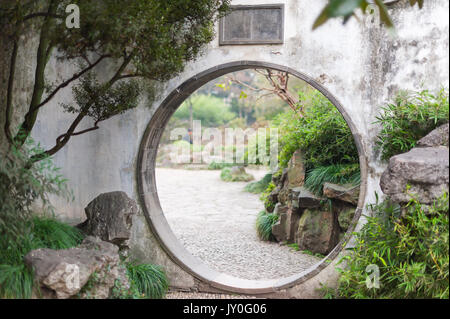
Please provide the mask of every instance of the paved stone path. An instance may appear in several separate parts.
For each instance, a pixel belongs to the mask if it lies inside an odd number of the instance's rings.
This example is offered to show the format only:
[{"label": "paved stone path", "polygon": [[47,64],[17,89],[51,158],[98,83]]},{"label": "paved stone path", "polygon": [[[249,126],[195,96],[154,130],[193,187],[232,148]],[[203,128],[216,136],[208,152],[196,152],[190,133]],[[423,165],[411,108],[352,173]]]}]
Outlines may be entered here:
[{"label": "paved stone path", "polygon": [[[259,199],[259,195],[251,194],[243,191],[244,186],[248,183],[241,182],[227,183],[220,180],[220,171],[168,169],[159,167],[156,171],[156,178],[159,198],[166,217],[174,233],[184,246],[195,256],[199,258],[212,268],[239,278],[259,280],[286,277],[300,272],[315,264],[320,259],[275,243],[263,242],[258,239],[255,228],[256,215],[263,209],[263,204]],[[246,170],[258,179],[265,175],[265,171],[251,170]]]}]

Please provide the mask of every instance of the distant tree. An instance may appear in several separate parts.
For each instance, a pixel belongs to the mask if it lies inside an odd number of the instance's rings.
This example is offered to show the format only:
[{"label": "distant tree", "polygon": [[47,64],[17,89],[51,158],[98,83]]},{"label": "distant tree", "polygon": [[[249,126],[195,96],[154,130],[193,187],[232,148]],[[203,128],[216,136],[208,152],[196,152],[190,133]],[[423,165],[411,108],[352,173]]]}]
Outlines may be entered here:
[{"label": "distant tree", "polygon": [[225,103],[223,99],[210,95],[195,94],[191,96],[191,98],[182,104],[178,110],[174,113],[173,118],[183,120],[186,122],[190,122],[190,106],[192,105],[193,120],[201,120],[202,127],[217,127],[227,123],[236,117],[235,113],[231,112],[231,108]]},{"label": "distant tree", "polygon": [[[168,0],[160,1],[138,0],[97,0],[93,1],[79,0],[39,0],[35,1],[15,0],[0,1],[0,28],[5,35],[10,37],[12,45],[12,52],[10,60],[6,105],[2,105],[2,112],[6,112],[6,120],[3,130],[9,142],[16,145],[23,145],[33,128],[40,110],[48,106],[54,97],[65,87],[73,85],[74,103],[61,105],[65,111],[76,114],[75,118],[66,131],[58,137],[54,146],[44,152],[34,155],[29,161],[34,162],[54,154],[64,147],[71,137],[99,129],[99,123],[137,106],[143,81],[135,81],[139,78],[147,82],[152,81],[165,81],[177,75],[183,70],[185,63],[198,57],[203,47],[214,38],[214,22],[228,10],[230,0]],[[21,36],[36,29],[39,40],[31,102],[18,133],[10,126],[14,107],[15,70],[19,62],[17,58]],[[60,83],[52,83],[46,75],[46,68],[51,56],[56,56],[60,62],[67,63],[76,62],[79,66],[72,76]],[[68,28],[66,24],[67,15],[66,8],[70,3],[78,6],[80,14],[80,28]],[[86,117],[94,119],[94,127],[77,132],[78,124]],[[107,61],[111,75],[105,79],[106,74],[100,74],[100,66]]]}]

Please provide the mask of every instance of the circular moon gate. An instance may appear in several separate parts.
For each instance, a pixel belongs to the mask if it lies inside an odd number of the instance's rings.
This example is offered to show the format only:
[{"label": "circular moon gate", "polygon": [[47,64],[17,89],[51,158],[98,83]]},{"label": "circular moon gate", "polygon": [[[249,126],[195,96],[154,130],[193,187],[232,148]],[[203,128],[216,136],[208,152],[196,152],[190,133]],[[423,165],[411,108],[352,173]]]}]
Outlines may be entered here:
[{"label": "circular moon gate", "polygon": [[[298,285],[315,276],[329,264],[343,249],[343,242],[348,241],[361,214],[367,187],[367,162],[361,137],[357,132],[356,127],[342,105],[326,88],[316,81],[304,74],[287,67],[265,62],[247,61],[240,61],[220,65],[209,69],[189,79],[173,91],[169,95],[156,110],[149,123],[142,139],[138,155],[137,170],[137,183],[140,203],[151,230],[167,254],[173,261],[190,274],[202,282],[222,291],[245,294],[267,294]],[[209,267],[199,259],[195,257],[180,243],[171,229],[165,217],[158,198],[155,176],[155,165],[158,146],[166,125],[175,111],[183,102],[187,98],[199,88],[208,82],[225,74],[242,70],[257,68],[266,68],[289,73],[304,81],[322,93],[340,112],[349,126],[359,153],[361,176],[361,185],[359,201],[353,221],[353,227],[349,228],[345,236],[327,257],[309,269],[298,274],[284,278],[269,280],[248,280],[234,277],[217,271]]]}]

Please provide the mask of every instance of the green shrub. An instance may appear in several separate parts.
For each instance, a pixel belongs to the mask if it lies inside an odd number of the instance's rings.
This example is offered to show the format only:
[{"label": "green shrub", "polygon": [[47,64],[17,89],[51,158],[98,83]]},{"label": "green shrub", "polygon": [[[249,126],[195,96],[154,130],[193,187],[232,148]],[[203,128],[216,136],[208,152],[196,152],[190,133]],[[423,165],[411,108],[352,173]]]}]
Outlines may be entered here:
[{"label": "green shrub", "polygon": [[267,211],[273,211],[274,208],[276,204],[272,201],[271,201],[269,196],[271,193],[276,187],[276,185],[272,182],[270,182],[265,190],[261,193],[260,198],[260,199],[264,204],[265,207]]},{"label": "green shrub", "polygon": [[309,190],[318,196],[321,196],[323,193],[323,186],[325,182],[340,184],[350,184],[356,187],[360,184],[360,171],[359,164],[338,164],[324,167],[318,167],[308,171],[306,177],[304,186]]},{"label": "green shrub", "polygon": [[222,170],[223,168],[235,166],[234,165],[233,163],[218,163],[213,161],[213,162],[210,163],[208,167],[208,170]]},{"label": "green shrub", "polygon": [[137,290],[140,294],[146,298],[153,299],[159,299],[163,298],[166,293],[168,289],[169,285],[168,279],[163,270],[160,266],[153,265],[149,264],[145,264],[127,263],[127,273],[130,283],[132,290]]},{"label": "green shrub", "polygon": [[260,239],[266,241],[271,241],[275,240],[272,233],[272,226],[277,222],[279,217],[276,214],[268,213],[265,211],[261,211],[258,215],[256,221],[256,227],[257,233]]},{"label": "green shrub", "polygon": [[279,127],[279,140],[280,146],[279,161],[281,167],[287,167],[289,161],[295,151],[302,148],[306,169],[309,170],[321,166],[327,166],[335,164],[350,164],[359,162],[359,158],[356,146],[354,142],[353,136],[345,120],[335,106],[325,97],[319,91],[314,91],[305,95],[300,93],[300,98],[303,105],[306,105],[305,110],[305,116],[301,118],[293,115],[292,112],[279,115],[272,124]]},{"label": "green shrub", "polygon": [[272,174],[268,173],[270,174],[266,174],[261,180],[247,184],[244,189],[247,192],[258,194],[264,192],[267,188],[268,186],[271,182],[272,178]]},{"label": "green shrub", "polygon": [[250,181],[254,179],[253,175],[246,173],[239,174],[235,175],[231,174],[231,169],[232,168],[226,167],[222,169],[220,177],[221,179],[222,180],[226,182],[246,182]]},{"label": "green shrub", "polygon": [[394,102],[387,105],[382,108],[382,114],[377,119],[377,123],[381,125],[381,131],[378,136],[377,144],[379,149],[381,149],[381,156],[383,160],[387,160],[391,157],[398,154],[406,152],[415,147],[417,141],[439,126],[449,121],[449,108],[448,91],[443,89],[436,94],[433,94],[426,90],[419,92],[403,92],[399,93]]},{"label": "green shrub", "polygon": [[23,258],[29,251],[40,248],[51,248],[56,249],[72,247],[78,244],[81,239],[79,232],[71,227],[47,218],[33,217],[32,203],[39,202],[41,213],[49,217],[55,212],[48,199],[48,194],[54,194],[70,198],[65,181],[59,173],[59,169],[55,168],[49,157],[33,165],[28,164],[30,157],[43,151],[41,147],[35,144],[31,139],[27,139],[26,144],[20,147],[12,146],[8,152],[0,155],[0,275],[0,298],[31,298],[33,279],[32,273],[24,264]]},{"label": "green shrub", "polygon": [[59,169],[53,166],[51,158],[47,158],[33,165],[29,165],[29,160],[33,155],[42,153],[43,149],[32,140],[27,138],[26,144],[20,147],[12,146],[10,150],[5,154],[0,154],[0,234],[2,239],[0,242],[0,249],[8,247],[9,243],[17,241],[19,237],[27,236],[30,231],[29,226],[32,225],[29,221],[33,211],[32,204],[36,202],[40,202],[41,210],[44,214],[50,215],[54,213],[53,208],[48,198],[49,194],[55,194],[69,198],[69,193],[65,184],[66,180],[59,174]]},{"label": "green shrub", "polygon": [[[433,206],[426,208],[413,199],[404,209],[406,213],[402,214],[399,206],[388,201],[374,204],[369,206],[374,216],[367,218],[367,222],[356,236],[356,246],[351,254],[340,260],[348,265],[343,269],[338,269],[342,274],[337,292],[339,298],[449,298],[449,209],[448,194],[444,194]],[[380,288],[367,288],[366,283],[366,267],[373,264],[378,266],[380,270]]]}]

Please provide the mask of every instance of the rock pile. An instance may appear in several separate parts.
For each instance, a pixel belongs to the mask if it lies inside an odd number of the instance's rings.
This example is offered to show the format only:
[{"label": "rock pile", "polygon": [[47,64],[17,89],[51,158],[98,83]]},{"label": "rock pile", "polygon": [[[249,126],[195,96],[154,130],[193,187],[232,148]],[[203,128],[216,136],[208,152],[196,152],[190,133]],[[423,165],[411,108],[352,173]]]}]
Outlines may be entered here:
[{"label": "rock pile", "polygon": [[388,167],[381,177],[380,184],[383,193],[389,196],[393,201],[401,203],[407,203],[413,197],[423,204],[431,204],[444,193],[449,191],[449,124],[447,123],[433,131],[417,142],[417,146],[408,152],[394,156],[390,159]]},{"label": "rock pile", "polygon": [[324,255],[330,253],[351,225],[355,213],[359,195],[359,186],[324,183],[323,197],[316,196],[304,187],[305,171],[301,151],[297,150],[294,154],[281,176],[274,177],[272,181],[276,186],[269,196],[269,200],[276,204],[271,207],[267,207],[268,210],[279,216],[278,222],[272,227],[272,233],[278,242],[297,243],[300,249]]},{"label": "rock pile", "polygon": [[127,255],[132,224],[132,217],[138,212],[137,203],[122,192],[112,192],[99,195],[85,209],[87,220],[78,226],[87,236],[81,245],[75,248],[62,250],[42,249],[31,251],[25,258],[25,263],[34,270],[35,288],[34,296],[37,298],[56,299],[81,298],[105,299],[110,296],[113,288],[118,281],[118,287],[127,290],[130,286],[126,274],[126,270],[120,258]]}]

